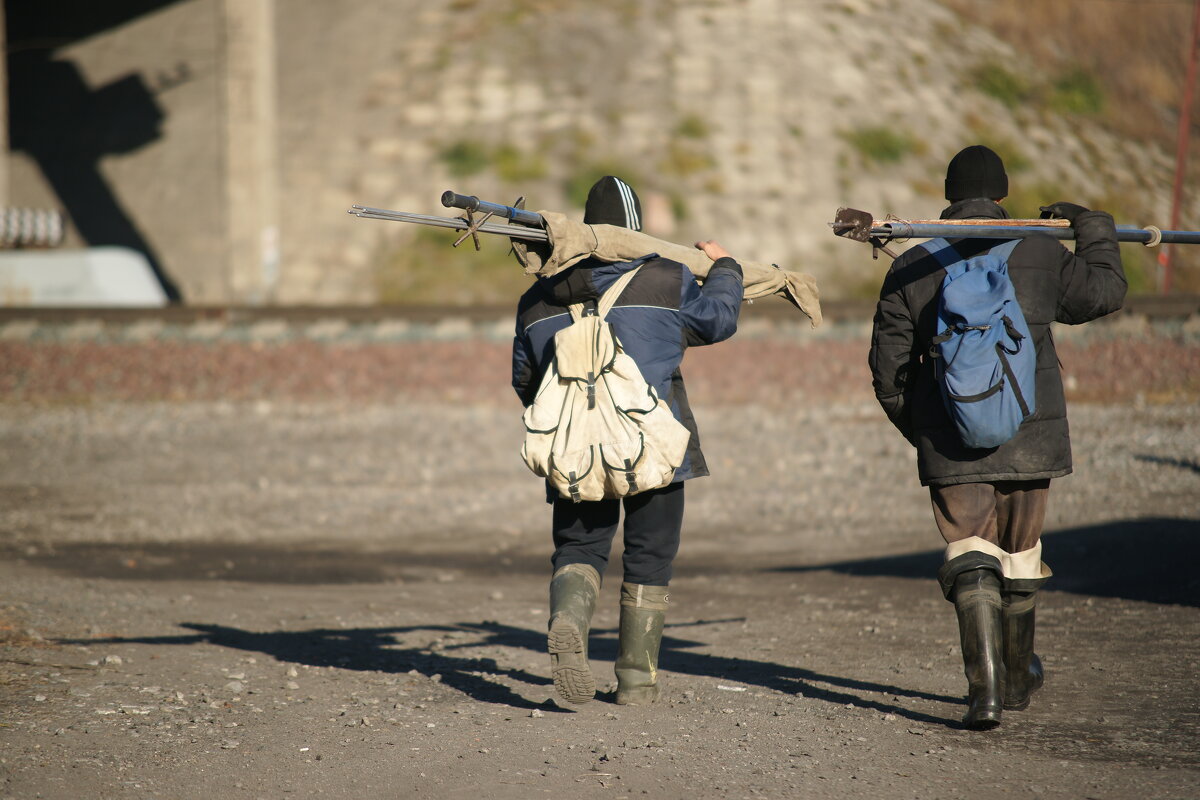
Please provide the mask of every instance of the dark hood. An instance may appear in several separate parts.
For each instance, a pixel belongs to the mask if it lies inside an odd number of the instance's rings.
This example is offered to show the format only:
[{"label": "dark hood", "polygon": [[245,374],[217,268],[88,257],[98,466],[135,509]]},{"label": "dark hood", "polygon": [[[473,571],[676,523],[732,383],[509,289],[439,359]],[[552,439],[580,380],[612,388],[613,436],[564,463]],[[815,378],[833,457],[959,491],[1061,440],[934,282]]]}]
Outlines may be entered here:
[{"label": "dark hood", "polygon": [[1007,219],[1011,218],[1007,210],[993,200],[985,198],[972,198],[955,202],[941,212],[940,219]]},{"label": "dark hood", "polygon": [[538,282],[549,297],[557,304],[563,306],[595,299],[599,296],[592,277],[592,271],[602,264],[589,259],[549,277],[538,277]]},{"label": "dark hood", "polygon": [[640,265],[649,258],[657,258],[656,253],[630,262],[608,263],[589,258],[583,260],[571,267],[550,277],[539,277],[538,281],[554,303],[564,306],[598,299],[605,289],[621,274]]}]

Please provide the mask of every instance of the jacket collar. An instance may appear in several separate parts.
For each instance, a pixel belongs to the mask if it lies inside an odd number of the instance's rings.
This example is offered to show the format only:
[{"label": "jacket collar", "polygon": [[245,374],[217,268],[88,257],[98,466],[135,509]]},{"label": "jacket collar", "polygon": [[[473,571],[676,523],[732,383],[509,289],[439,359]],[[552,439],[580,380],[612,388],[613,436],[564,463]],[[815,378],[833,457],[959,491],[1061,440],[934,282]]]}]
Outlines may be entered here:
[{"label": "jacket collar", "polygon": [[566,305],[598,299],[605,289],[622,274],[658,256],[655,252],[631,261],[608,263],[589,257],[551,277],[539,277],[538,280],[544,290],[557,304]]},{"label": "jacket collar", "polygon": [[973,198],[957,201],[942,211],[940,219],[1010,219],[1008,211],[991,199],[983,198]]}]

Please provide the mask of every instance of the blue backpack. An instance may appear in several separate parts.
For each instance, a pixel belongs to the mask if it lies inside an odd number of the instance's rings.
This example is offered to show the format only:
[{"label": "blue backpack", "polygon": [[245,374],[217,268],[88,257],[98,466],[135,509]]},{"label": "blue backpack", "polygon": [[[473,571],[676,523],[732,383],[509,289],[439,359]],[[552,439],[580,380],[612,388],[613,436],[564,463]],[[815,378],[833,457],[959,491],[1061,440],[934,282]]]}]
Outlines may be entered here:
[{"label": "blue backpack", "polygon": [[1010,241],[992,248],[989,252],[970,258],[962,259],[943,238],[924,245],[947,272],[942,284],[937,313],[938,334],[932,341],[931,356],[944,403],[963,444],[969,448],[994,448],[1010,440],[1035,409],[1036,354],[1032,339],[1008,273],[1008,260],[1020,240]]}]

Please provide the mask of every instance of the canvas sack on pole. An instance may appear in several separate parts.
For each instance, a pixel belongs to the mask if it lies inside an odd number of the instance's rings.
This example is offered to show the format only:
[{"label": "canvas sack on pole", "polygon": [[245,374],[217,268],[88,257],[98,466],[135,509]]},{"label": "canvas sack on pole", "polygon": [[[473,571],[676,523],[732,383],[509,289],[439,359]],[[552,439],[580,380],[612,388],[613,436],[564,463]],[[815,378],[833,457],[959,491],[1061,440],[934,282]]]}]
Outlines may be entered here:
[{"label": "canvas sack on pole", "polygon": [[[589,225],[569,219],[565,214],[549,211],[528,211],[523,208],[523,197],[511,206],[486,202],[473,196],[447,191],[440,197],[444,206],[463,209],[466,217],[454,218],[415,214],[357,205],[351,207],[348,213],[363,218],[406,222],[454,229],[465,232],[454,243],[455,247],[469,237],[474,239],[477,250],[479,232],[510,237],[515,255],[528,275],[552,276],[588,257],[607,262],[631,261],[652,252],[682,263],[702,282],[706,277],[713,261],[695,248],[664,241],[637,231],[610,225]],[[771,295],[778,295],[788,300],[809,317],[814,327],[822,321],[819,292],[815,279],[809,274],[783,269],[778,264],[738,260],[743,272],[743,298],[750,301]],[[517,224],[504,225],[488,221],[496,217],[505,218]]]}]

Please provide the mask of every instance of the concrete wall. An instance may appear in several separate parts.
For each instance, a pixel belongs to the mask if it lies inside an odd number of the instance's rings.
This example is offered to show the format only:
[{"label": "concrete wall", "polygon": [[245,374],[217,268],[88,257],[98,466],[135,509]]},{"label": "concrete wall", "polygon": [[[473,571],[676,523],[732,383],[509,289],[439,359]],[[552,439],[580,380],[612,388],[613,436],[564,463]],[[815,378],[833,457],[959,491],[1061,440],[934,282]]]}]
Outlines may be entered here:
[{"label": "concrete wall", "polygon": [[[595,164],[621,164],[635,174],[654,233],[678,242],[716,236],[738,255],[812,272],[830,295],[877,282],[884,263],[870,261],[866,249],[833,238],[826,224],[841,204],[912,217],[937,216],[945,159],[982,134],[1013,145],[1028,165],[1013,180],[1023,186],[1049,185],[1082,202],[1120,196],[1145,211],[1144,223],[1164,214],[1172,160],[1162,149],[1123,142],[1087,121],[1024,117],[961,85],[974,63],[987,58],[1016,64],[1020,54],[931,0],[914,0],[903,37],[869,21],[894,10],[885,0],[746,0],[739,2],[492,3],[482,0],[119,0],[153,10],[53,49],[49,56],[99,97],[114,86],[141,92],[156,132],[138,146],[109,146],[90,138],[99,183],[78,207],[87,213],[108,202],[112,225],[128,223],[188,303],[366,303],[378,298],[374,272],[386,254],[411,243],[415,227],[353,218],[345,213],[352,203],[445,214],[436,201],[445,188],[506,201],[525,193],[532,208],[569,209],[564,182]],[[51,207],[64,204],[43,163],[21,148],[7,160],[9,205]],[[513,177],[494,161],[470,175],[456,175],[442,150],[467,140],[545,163],[544,173]],[[853,132],[883,128],[908,136],[909,148],[897,162],[878,162],[851,143]],[[68,245],[100,244],[104,234],[75,226]],[[955,47],[937,44],[952,30]]]}]

